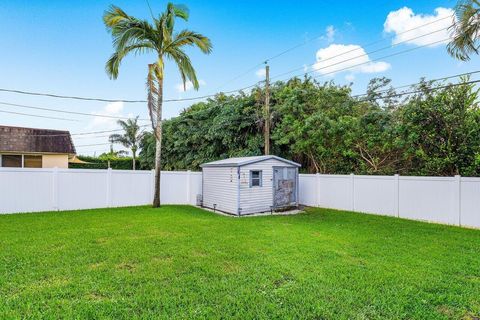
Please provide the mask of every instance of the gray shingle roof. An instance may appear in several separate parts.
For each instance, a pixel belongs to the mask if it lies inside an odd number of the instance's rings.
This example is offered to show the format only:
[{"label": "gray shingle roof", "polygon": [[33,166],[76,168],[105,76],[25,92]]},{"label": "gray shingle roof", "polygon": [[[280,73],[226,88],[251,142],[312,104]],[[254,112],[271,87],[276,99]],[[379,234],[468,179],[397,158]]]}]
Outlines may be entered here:
[{"label": "gray shingle roof", "polygon": [[76,153],[69,131],[29,128],[5,126],[0,126],[0,152],[49,153],[74,154]]},{"label": "gray shingle roof", "polygon": [[241,157],[231,158],[210,162],[202,164],[201,167],[235,167],[262,161],[271,159],[275,159],[301,168],[301,165],[297,163],[277,156],[271,155],[267,155],[265,156],[261,156]]}]

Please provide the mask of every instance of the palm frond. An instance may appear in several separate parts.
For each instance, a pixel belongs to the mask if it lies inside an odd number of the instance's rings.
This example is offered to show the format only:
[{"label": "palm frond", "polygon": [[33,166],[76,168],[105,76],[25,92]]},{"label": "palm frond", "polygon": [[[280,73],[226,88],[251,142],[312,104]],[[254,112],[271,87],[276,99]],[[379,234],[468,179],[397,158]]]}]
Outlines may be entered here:
[{"label": "palm frond", "polygon": [[120,134],[114,134],[110,136],[109,139],[112,143],[118,143],[123,145],[124,147],[129,148],[131,147],[129,140],[124,136]]},{"label": "palm frond", "polygon": [[125,147],[130,149],[134,152],[137,150],[141,139],[144,133],[140,130],[140,126],[138,124],[138,116],[133,119],[127,119],[126,121],[122,120],[118,120],[117,122],[122,128],[124,132],[123,134],[113,134],[109,136],[109,140],[113,143],[120,143]]},{"label": "palm frond", "polygon": [[452,39],[447,46],[447,50],[450,55],[462,61],[469,61],[472,54],[479,54],[480,44],[480,2],[477,0],[464,0],[459,2],[455,8],[455,14],[456,18],[449,30],[452,37]]},{"label": "palm frond", "polygon": [[105,11],[103,17],[104,24],[109,28],[113,27],[119,23],[126,20],[129,20],[131,17],[126,14],[122,9],[114,5],[111,5],[108,10]]},{"label": "palm frond", "polygon": [[106,63],[105,69],[108,76],[112,79],[117,79],[119,72],[119,68],[124,57],[125,57],[130,53],[139,54],[155,50],[151,43],[147,42],[142,42],[126,47],[121,50],[114,52]]},{"label": "palm frond", "polygon": [[181,75],[184,86],[187,80],[191,81],[195,90],[199,89],[199,85],[196,74],[195,70],[188,55],[180,49],[176,48],[170,47],[170,50],[165,53],[167,57],[175,61],[175,65],[176,64]]},{"label": "palm frond", "polygon": [[161,99],[160,93],[158,89],[159,87],[159,80],[160,73],[158,70],[158,64],[150,64],[148,70],[147,80],[146,84],[147,90],[147,102],[151,123],[154,134],[157,136],[156,130],[158,122],[157,121],[157,117]]},{"label": "palm frond", "polygon": [[203,53],[207,54],[211,53],[212,49],[212,45],[210,39],[201,34],[185,29],[175,35],[172,42],[167,46],[169,47],[164,49],[166,50],[170,47],[180,47],[188,45],[189,46],[197,46]]}]

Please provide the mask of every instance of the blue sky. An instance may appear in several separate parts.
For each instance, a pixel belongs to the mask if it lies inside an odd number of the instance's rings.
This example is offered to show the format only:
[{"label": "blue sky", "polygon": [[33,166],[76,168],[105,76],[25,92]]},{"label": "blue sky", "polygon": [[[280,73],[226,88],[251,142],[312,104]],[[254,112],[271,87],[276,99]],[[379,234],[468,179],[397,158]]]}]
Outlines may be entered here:
[{"label": "blue sky", "polygon": [[[166,68],[165,98],[184,98],[214,93],[220,90],[232,90],[253,84],[261,80],[260,67],[233,82],[229,80],[243,73],[267,58],[298,44],[306,44],[270,62],[272,77],[297,68],[301,70],[290,75],[302,74],[304,68],[321,81],[333,79],[340,84],[352,83],[354,93],[363,93],[370,78],[380,76],[392,77],[394,86],[417,82],[420,77],[434,78],[480,69],[478,56],[467,63],[460,63],[447,55],[444,45],[431,46],[394,57],[376,60],[386,55],[444,39],[446,18],[405,34],[401,32],[445,17],[456,1],[362,1],[342,2],[329,0],[325,1],[182,1],[191,10],[189,23],[178,22],[178,29],[185,27],[202,33],[211,38],[214,47],[212,55],[204,55],[193,49],[189,50],[202,85],[199,91],[180,92],[177,88],[180,82],[176,69],[170,64]],[[148,19],[150,14],[145,0],[129,1],[37,1],[3,0],[0,6],[0,88],[92,97],[135,99],[145,99],[146,65],[155,59],[151,56],[130,57],[124,60],[118,80],[110,80],[105,73],[104,64],[112,52],[111,39],[102,22],[103,11],[111,4],[118,5],[131,15]],[[69,130],[73,133],[117,129],[115,121],[98,118],[68,115],[1,105],[0,110],[70,118],[78,121],[44,119],[0,113],[0,124]],[[0,92],[0,102],[5,102],[83,112],[125,116],[138,115],[148,117],[145,104],[86,102],[26,96]],[[78,154],[100,153],[109,149],[108,145],[79,147],[83,145],[107,143],[106,134],[100,136],[75,138]],[[164,114],[168,118],[176,115],[190,103],[166,103]],[[401,43],[385,50],[331,67],[332,63],[355,57],[383,47],[391,46],[397,42]],[[157,14],[164,9],[166,1],[149,0],[153,11]],[[346,71],[336,72],[338,68],[348,67],[360,62],[365,64]],[[407,41],[430,32],[436,32],[429,36]],[[336,58],[337,53],[356,50]],[[375,41],[379,42],[372,46],[365,46]]]}]

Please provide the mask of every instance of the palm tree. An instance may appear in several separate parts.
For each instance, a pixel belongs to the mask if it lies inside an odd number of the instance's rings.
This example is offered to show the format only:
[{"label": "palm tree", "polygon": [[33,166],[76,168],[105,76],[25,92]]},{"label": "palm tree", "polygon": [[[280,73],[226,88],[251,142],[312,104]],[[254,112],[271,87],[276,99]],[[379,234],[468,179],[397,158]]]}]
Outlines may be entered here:
[{"label": "palm tree", "polygon": [[448,53],[452,56],[462,61],[466,61],[470,60],[470,54],[479,54],[480,44],[480,0],[460,0],[455,7],[455,14],[456,18],[450,29],[452,35],[452,39],[447,47]]},{"label": "palm tree", "polygon": [[136,168],[136,154],[139,148],[140,142],[144,134],[140,129],[140,127],[138,124],[138,116],[134,119],[128,119],[127,121],[119,120],[117,122],[124,130],[124,134],[114,134],[110,135],[109,139],[111,143],[118,143],[131,150],[133,159],[133,165],[132,167],[134,171]]},{"label": "palm tree", "polygon": [[106,64],[106,72],[111,78],[117,79],[120,65],[124,57],[131,53],[136,54],[151,53],[155,54],[155,62],[148,65],[147,81],[148,101],[148,107],[153,130],[156,141],[155,168],[155,190],[153,206],[160,207],[160,187],[162,127],[163,84],[165,60],[171,60],[176,64],[185,89],[188,80],[197,91],[199,85],[195,70],[188,55],[183,50],[185,46],[197,46],[204,54],[209,54],[212,49],[211,41],[201,34],[188,30],[184,30],[174,33],[174,26],[176,17],[188,21],[188,10],[182,6],[178,6],[168,3],[165,11],[157,18],[153,17],[153,23],[130,16],[118,7],[112,6],[104,13],[103,20],[112,37],[115,51]]}]

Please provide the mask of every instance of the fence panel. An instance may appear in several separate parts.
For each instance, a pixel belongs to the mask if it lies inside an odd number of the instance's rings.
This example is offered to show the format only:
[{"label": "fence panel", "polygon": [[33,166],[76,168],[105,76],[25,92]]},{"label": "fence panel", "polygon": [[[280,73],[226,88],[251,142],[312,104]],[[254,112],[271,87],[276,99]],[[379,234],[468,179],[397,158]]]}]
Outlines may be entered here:
[{"label": "fence panel", "polygon": [[461,185],[461,200],[460,209],[461,207],[460,216],[460,224],[463,226],[473,227],[476,228],[480,228],[480,178],[462,178]]},{"label": "fence panel", "polygon": [[190,190],[188,190],[190,195],[189,202],[188,204],[192,205],[196,205],[197,194],[198,195],[202,195],[202,173],[200,172],[190,172],[190,182],[188,185],[190,186]]},{"label": "fence panel", "polygon": [[[148,171],[65,169],[37,169],[15,168],[0,168],[0,213],[34,212],[58,210],[70,210],[143,205],[149,204],[153,201],[154,183],[154,171]],[[161,201],[165,204],[195,204],[197,195],[202,193],[202,174],[198,172],[168,172],[162,171],[161,184]]]},{"label": "fence panel", "polygon": [[56,187],[58,195],[58,205],[50,210],[66,210],[87,209],[107,207],[107,170],[88,170],[64,169],[58,171],[58,183]]},{"label": "fence panel", "polygon": [[54,201],[53,176],[50,170],[45,170],[39,169],[1,168],[0,173],[0,213],[28,212],[33,211],[44,211],[53,209]]},{"label": "fence panel", "polygon": [[374,214],[379,214],[383,215],[396,216],[395,199],[396,195],[395,178],[390,176],[355,176],[354,181],[355,184],[354,189],[355,193],[354,198],[355,211]]},{"label": "fence panel", "polygon": [[325,175],[301,174],[300,179],[300,200],[302,204],[313,206],[400,217],[408,219],[428,221],[445,224],[458,225],[469,227],[480,228],[480,178],[467,178],[458,176],[452,177],[417,177],[381,176]]},{"label": "fence panel", "polygon": [[[345,210],[353,210],[353,191],[352,180],[351,176],[347,175],[320,175],[319,180],[319,196],[319,206],[327,208],[331,208]],[[302,192],[302,189],[299,190]]]},{"label": "fence panel", "polygon": [[317,175],[305,174],[299,174],[299,190],[301,191],[299,194],[299,202],[304,205],[313,206],[318,206],[318,199],[317,195],[319,190],[316,190],[318,184],[317,181]]},{"label": "fence panel", "polygon": [[112,170],[111,175],[111,184],[110,188],[111,192],[109,206],[119,207],[124,206],[132,206],[136,205],[147,204],[152,201],[153,191],[153,174],[149,171],[139,171],[131,175],[131,171],[123,170]]},{"label": "fence panel", "polygon": [[459,214],[456,208],[459,204],[455,200],[455,183],[454,178],[446,177],[401,177],[399,189],[400,195],[400,209],[399,216],[403,218],[428,221],[447,224],[452,224],[459,225]]}]

